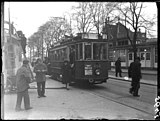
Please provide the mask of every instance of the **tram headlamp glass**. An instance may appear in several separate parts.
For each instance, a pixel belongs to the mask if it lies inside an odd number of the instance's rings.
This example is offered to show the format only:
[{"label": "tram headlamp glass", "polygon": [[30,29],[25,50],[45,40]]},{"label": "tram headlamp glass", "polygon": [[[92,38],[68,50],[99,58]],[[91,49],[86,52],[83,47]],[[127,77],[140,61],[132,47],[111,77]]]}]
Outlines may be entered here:
[{"label": "tram headlamp glass", "polygon": [[100,75],[100,69],[96,69],[95,72],[96,75]]}]

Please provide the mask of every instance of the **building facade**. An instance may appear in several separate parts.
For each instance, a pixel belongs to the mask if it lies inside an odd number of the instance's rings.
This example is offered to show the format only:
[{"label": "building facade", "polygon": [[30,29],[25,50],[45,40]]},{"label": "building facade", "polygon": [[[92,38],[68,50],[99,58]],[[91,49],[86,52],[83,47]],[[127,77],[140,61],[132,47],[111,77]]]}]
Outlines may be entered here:
[{"label": "building facade", "polygon": [[10,28],[9,22],[4,22],[4,40],[1,41],[3,41],[2,52],[2,72],[4,76],[4,85],[5,87],[9,85],[8,84],[14,83],[15,79],[14,77],[15,77],[17,69],[22,65],[22,50],[21,45],[19,41],[20,39],[16,33],[15,28],[14,30],[13,24]]},{"label": "building facade", "polygon": [[[109,58],[111,61],[111,66],[113,67],[115,66],[115,62],[120,56],[122,63],[122,67],[127,67],[131,64],[130,63],[134,61],[134,55],[132,49],[131,42],[129,39],[129,37],[132,41],[134,34],[130,29],[129,29],[119,22],[115,25],[106,25],[104,29],[103,28],[104,33],[108,36],[109,46]],[[149,39],[146,37],[146,33],[147,32],[143,33],[139,30],[137,33],[137,39],[136,43],[137,49],[137,54],[141,59],[141,67],[144,68],[156,69],[157,67],[157,38],[153,38]]]}]

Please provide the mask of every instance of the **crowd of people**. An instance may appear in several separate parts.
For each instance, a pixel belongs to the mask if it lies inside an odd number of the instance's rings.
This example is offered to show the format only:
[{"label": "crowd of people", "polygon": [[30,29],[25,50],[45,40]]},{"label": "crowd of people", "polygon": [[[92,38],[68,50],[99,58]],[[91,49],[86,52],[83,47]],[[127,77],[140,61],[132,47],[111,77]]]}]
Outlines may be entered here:
[{"label": "crowd of people", "polygon": [[[23,98],[24,100],[24,104],[25,110],[28,110],[33,108],[30,105],[30,100],[28,92],[29,86],[29,85],[33,80],[31,77],[31,75],[29,69],[29,61],[24,59],[23,64],[17,71],[16,76],[17,95],[16,110],[17,111],[21,111],[21,103]],[[34,67],[33,72],[37,75],[35,76],[35,80],[37,83],[37,88],[38,98],[45,97],[46,97],[45,92],[46,73],[48,69],[47,70],[47,66],[39,57],[37,60],[30,64]],[[141,58],[137,57],[134,62],[131,63],[129,68],[128,69],[128,77],[132,78],[131,87],[129,90],[130,93],[134,95],[133,96],[139,97],[141,95],[138,95],[138,91],[140,87],[140,79],[142,78],[141,73],[141,66],[140,59]],[[68,85],[69,84],[73,81],[74,77],[73,78],[74,72],[74,62],[75,60],[74,51],[71,51],[70,57],[70,61],[66,60],[64,60],[64,62],[61,68],[62,70],[61,69],[62,75],[61,73],[62,83],[65,84],[65,87],[68,91],[69,90]],[[117,61],[115,63],[115,76],[117,77],[119,72],[119,76],[122,77],[121,62],[120,56]]]},{"label": "crowd of people", "polygon": [[[22,99],[24,100],[24,104],[25,110],[33,109],[32,108],[30,105],[30,100],[28,92],[29,86],[30,83],[33,82],[33,78],[32,78],[30,69],[29,65],[29,61],[25,59],[24,61],[23,59],[23,65],[17,70],[16,77],[17,95],[17,99],[16,106],[15,110],[17,111],[21,111],[22,110],[21,107]],[[37,84],[37,88],[38,98],[45,97],[46,97],[45,92],[46,74],[47,70],[48,72],[46,58],[45,59],[44,63],[41,58],[36,59],[38,60],[34,59],[31,64],[33,68],[33,72],[36,74],[35,79],[35,80]],[[75,54],[73,50],[71,50],[70,59],[70,63],[68,60],[64,60],[64,62],[61,68],[61,72],[62,72],[61,76],[62,80],[62,83],[66,85],[65,88],[69,91],[68,84],[70,84],[73,78],[71,77],[73,77],[71,73],[73,73],[75,57],[74,54]]]}]

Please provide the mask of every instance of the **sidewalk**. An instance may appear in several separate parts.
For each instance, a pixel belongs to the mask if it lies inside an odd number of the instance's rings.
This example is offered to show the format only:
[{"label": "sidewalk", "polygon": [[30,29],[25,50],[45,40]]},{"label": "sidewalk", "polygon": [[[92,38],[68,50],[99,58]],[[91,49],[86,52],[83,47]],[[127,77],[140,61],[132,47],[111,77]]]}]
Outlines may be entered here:
[{"label": "sidewalk", "polygon": [[[142,79],[141,78],[140,83],[148,85],[157,86],[157,81],[153,80],[148,80]],[[131,82],[131,78],[126,77],[128,76],[122,77],[116,77],[112,75],[109,75],[109,78],[114,79],[122,80],[123,81],[127,81]]]},{"label": "sidewalk", "polygon": [[[45,93],[47,97],[37,98],[37,95],[36,84],[34,81],[31,85],[30,83],[31,89],[30,88],[29,91],[31,105],[33,109],[27,111],[15,112],[16,94],[4,95],[4,119],[19,119],[28,119],[26,120],[33,119],[31,120],[38,119],[90,119],[125,119],[123,120],[130,119],[142,119],[142,117],[148,116],[148,115],[140,111],[138,111],[134,109],[114,102],[95,95],[82,90],[70,88],[70,90],[67,90],[62,87],[66,86],[60,82],[54,80],[48,79],[47,78],[46,85],[46,93]],[[22,104],[22,108],[24,108],[23,103]],[[122,110],[124,111],[119,111]]]},{"label": "sidewalk", "polygon": [[[141,68],[141,72],[142,74],[153,75],[157,75],[157,71],[153,70],[142,70]],[[122,69],[123,74],[124,73],[128,73],[128,69]],[[110,71],[115,72],[115,68],[110,68],[112,69],[108,71]]]},{"label": "sidewalk", "polygon": [[[139,81],[143,84],[152,85],[153,86],[157,86],[157,71],[145,70],[141,70],[142,75],[142,79]],[[128,70],[126,69],[122,69],[122,77],[116,77],[115,74],[115,69],[113,68],[112,67],[110,71],[109,69],[109,78],[116,79],[124,81],[127,81],[131,82],[131,78],[128,78]]]}]

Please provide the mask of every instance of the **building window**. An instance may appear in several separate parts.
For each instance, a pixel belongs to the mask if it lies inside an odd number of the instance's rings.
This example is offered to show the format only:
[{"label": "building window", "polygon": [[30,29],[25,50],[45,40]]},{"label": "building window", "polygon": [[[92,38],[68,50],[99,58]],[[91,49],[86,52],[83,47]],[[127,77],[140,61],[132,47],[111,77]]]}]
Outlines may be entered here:
[{"label": "building window", "polygon": [[133,60],[132,53],[129,53],[129,60]]},{"label": "building window", "polygon": [[128,45],[128,41],[126,39],[125,44],[126,45]]},{"label": "building window", "polygon": [[121,62],[125,62],[126,60],[126,58],[125,49],[121,50],[120,50],[119,56],[121,57]]},{"label": "building window", "polygon": [[22,55],[20,51],[19,53],[19,60],[21,63],[22,59]]},{"label": "building window", "polygon": [[145,58],[145,53],[141,53],[140,58],[142,60],[146,59]]},{"label": "building window", "polygon": [[140,52],[148,51],[149,52],[152,50],[148,47],[149,48],[140,48]]},{"label": "building window", "polygon": [[158,60],[157,55],[157,47],[155,47],[155,62],[156,64]]},{"label": "building window", "polygon": [[109,47],[112,47],[113,45],[113,43],[109,43]]},{"label": "building window", "polygon": [[8,59],[9,63],[8,68],[13,69],[11,68],[15,68],[15,56],[14,49],[13,45],[9,45],[8,48]]},{"label": "building window", "polygon": [[146,53],[146,60],[150,60],[150,53]]}]

